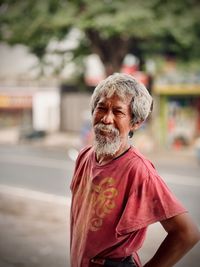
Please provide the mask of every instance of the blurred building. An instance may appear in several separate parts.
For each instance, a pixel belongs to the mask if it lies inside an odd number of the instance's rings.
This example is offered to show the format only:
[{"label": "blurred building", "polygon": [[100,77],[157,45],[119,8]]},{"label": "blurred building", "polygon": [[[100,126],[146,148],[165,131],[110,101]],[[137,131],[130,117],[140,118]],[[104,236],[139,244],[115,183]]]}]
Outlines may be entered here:
[{"label": "blurred building", "polygon": [[21,134],[28,134],[34,131],[43,131],[47,132],[58,131],[60,128],[60,95],[59,90],[56,86],[55,88],[34,86],[12,86],[0,85],[0,128],[14,128],[18,129]]},{"label": "blurred building", "polygon": [[[87,92],[82,92],[75,86],[67,81],[64,86],[59,87],[60,79],[54,80],[49,76],[40,81],[36,79],[37,75],[30,66],[35,66],[36,58],[29,54],[25,47],[19,46],[13,48],[3,45],[0,45],[0,55],[1,59],[0,66],[0,128],[11,127],[15,127],[22,131],[41,131],[45,132],[66,131],[79,132],[85,136],[89,133],[90,123],[90,112],[89,104],[92,91],[99,81],[105,77],[105,72],[101,63],[97,55],[91,55],[86,59],[85,74],[84,76],[85,82],[91,90]],[[132,55],[127,55],[124,60],[121,71],[132,75],[144,83],[154,96],[154,111],[151,117],[143,127],[139,134],[145,138],[139,143],[144,144],[155,144],[161,147],[179,148],[192,145],[196,138],[200,137],[200,78],[199,74],[178,73],[174,61],[170,66],[164,75],[159,75],[152,84],[151,77],[155,76],[155,65],[153,61],[149,62],[148,66],[147,74],[139,70],[139,63],[136,57]],[[65,65],[68,70],[68,74],[71,78],[72,65]]]},{"label": "blurred building", "polygon": [[[194,144],[195,140],[200,136],[200,81],[198,82],[193,79],[187,79],[180,81],[174,82],[167,82],[160,79],[155,82],[153,89],[153,93],[155,97],[156,101],[156,107],[154,119],[153,124],[154,133],[160,145],[166,147],[178,149],[189,146]],[[182,79],[186,78],[183,74]]]},{"label": "blurred building", "polygon": [[8,127],[13,127],[18,126],[24,123],[29,124],[33,123],[32,122],[32,101],[34,92],[33,88],[26,88],[14,86],[9,86],[1,85],[0,88],[0,126],[1,128]]}]

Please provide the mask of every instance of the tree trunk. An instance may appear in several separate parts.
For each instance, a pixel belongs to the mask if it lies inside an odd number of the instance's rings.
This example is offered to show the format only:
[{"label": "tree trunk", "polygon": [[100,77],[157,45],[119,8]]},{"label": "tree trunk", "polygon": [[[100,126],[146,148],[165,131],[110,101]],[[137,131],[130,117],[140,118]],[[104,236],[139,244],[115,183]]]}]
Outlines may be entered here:
[{"label": "tree trunk", "polygon": [[130,43],[129,39],[124,38],[117,36],[110,37],[109,39],[102,39],[99,33],[99,32],[92,30],[87,30],[86,33],[87,38],[90,40],[92,51],[97,54],[98,54],[105,68],[105,72],[107,76],[115,72],[119,72],[121,69],[122,63],[125,56],[128,52]]}]

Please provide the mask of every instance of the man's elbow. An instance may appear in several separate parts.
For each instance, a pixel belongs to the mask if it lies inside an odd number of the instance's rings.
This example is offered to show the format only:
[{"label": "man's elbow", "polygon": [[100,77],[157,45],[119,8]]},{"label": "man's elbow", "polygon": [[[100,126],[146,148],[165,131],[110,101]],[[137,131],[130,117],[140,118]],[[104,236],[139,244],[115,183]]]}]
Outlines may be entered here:
[{"label": "man's elbow", "polygon": [[200,233],[198,229],[195,231],[194,231],[193,235],[192,233],[190,239],[190,243],[194,245],[199,242],[200,238]]},{"label": "man's elbow", "polygon": [[199,242],[200,238],[200,233],[198,229],[199,228],[193,227],[188,229],[183,233],[182,232],[182,237],[181,239],[183,243],[184,244],[189,248],[191,248],[196,244]]},{"label": "man's elbow", "polygon": [[180,235],[181,243],[182,241],[184,246],[184,243],[187,248],[188,246],[188,249],[192,248],[200,239],[200,232],[197,226],[192,219],[188,214],[182,214],[184,215],[180,215],[179,218],[181,221],[178,222],[180,223],[179,226],[180,226],[178,231]]}]

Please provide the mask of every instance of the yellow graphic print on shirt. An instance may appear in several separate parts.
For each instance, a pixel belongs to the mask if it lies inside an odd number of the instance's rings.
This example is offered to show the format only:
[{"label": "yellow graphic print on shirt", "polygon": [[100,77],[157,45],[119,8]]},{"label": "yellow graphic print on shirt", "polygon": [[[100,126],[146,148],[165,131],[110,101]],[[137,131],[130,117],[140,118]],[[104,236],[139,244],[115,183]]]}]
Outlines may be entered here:
[{"label": "yellow graphic print on shirt", "polygon": [[118,194],[118,190],[114,187],[115,181],[114,179],[110,177],[106,177],[97,185],[93,184],[92,187],[92,195],[91,199],[92,203],[92,216],[90,222],[90,230],[92,231],[96,231],[100,229],[103,223],[103,219],[116,207],[115,199]]}]

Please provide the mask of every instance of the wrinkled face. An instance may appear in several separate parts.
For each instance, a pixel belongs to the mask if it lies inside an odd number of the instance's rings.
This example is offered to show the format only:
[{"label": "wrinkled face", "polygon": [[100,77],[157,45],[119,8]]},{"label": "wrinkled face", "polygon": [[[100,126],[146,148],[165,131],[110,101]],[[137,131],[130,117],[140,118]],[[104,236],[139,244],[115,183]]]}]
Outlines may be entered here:
[{"label": "wrinkled face", "polygon": [[122,99],[115,95],[111,96],[113,97],[108,98],[104,96],[101,97],[93,113],[93,124],[95,136],[95,141],[94,145],[96,152],[101,155],[113,155],[119,150],[122,145],[126,146],[128,142],[128,134],[132,128],[131,123],[130,100],[126,99]]}]

